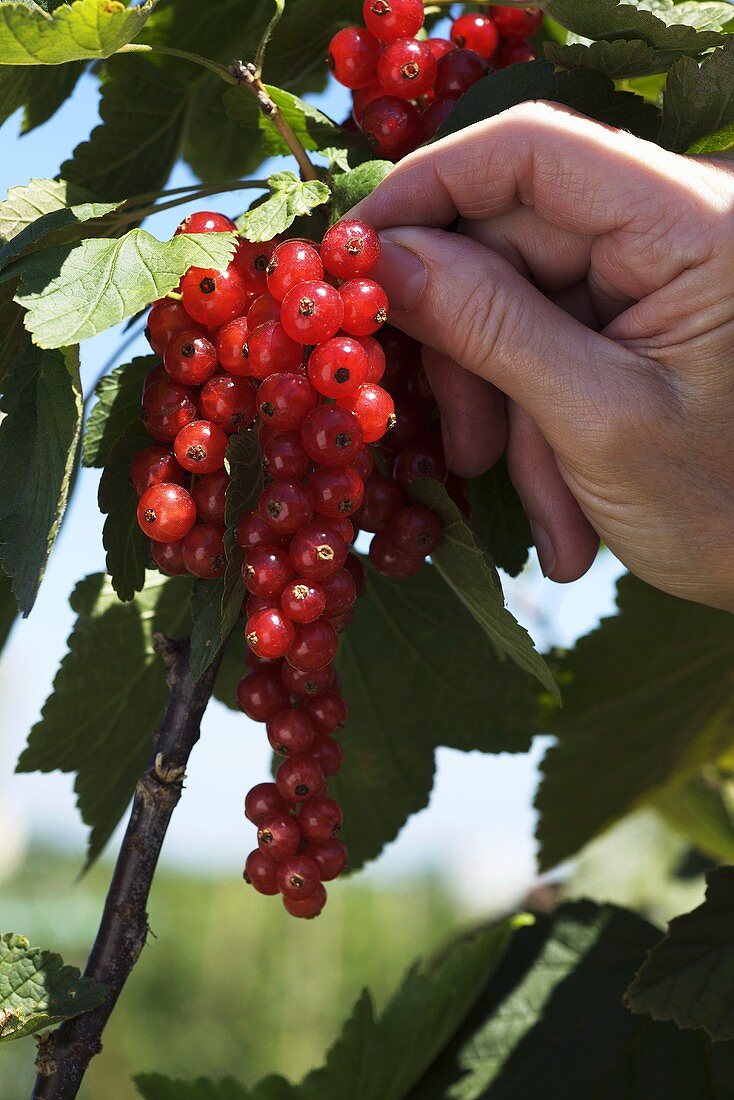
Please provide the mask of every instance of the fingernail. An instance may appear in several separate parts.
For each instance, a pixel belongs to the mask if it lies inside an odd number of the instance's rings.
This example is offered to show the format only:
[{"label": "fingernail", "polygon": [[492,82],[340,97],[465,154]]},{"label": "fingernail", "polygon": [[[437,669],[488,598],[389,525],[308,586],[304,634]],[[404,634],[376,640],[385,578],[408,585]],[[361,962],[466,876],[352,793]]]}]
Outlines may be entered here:
[{"label": "fingernail", "polygon": [[550,537],[546,530],[541,526],[532,521],[530,524],[533,539],[536,549],[541,569],[545,577],[550,577],[554,571],[556,566],[556,554]]},{"label": "fingernail", "polygon": [[428,274],[427,269],[422,259],[412,251],[387,239],[385,235],[381,235],[382,253],[376,277],[388,295],[391,307],[401,312],[410,312],[417,307],[426,285]]}]

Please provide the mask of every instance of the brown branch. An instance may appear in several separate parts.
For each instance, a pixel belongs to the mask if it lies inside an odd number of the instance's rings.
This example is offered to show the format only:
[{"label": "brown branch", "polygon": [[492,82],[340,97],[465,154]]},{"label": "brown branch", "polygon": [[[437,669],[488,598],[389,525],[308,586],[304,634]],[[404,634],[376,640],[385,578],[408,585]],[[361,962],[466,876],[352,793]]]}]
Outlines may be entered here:
[{"label": "brown branch", "polygon": [[169,697],[165,715],[154,739],[154,754],[149,768],[138,781],[128,826],[121,846],[96,939],[84,974],[109,987],[108,997],[98,1008],[67,1021],[56,1031],[45,1037],[37,1062],[37,1076],[31,1100],[74,1100],[90,1061],[102,1049],[101,1036],[121,992],[145,944],[148,932],[147,901],[168,825],[180,797],[189,756],[199,738],[202,717],[210,699],[219,663],[217,659],[196,684],[191,680],[188,642],[176,642],[158,635],[155,646],[167,670]]},{"label": "brown branch", "polygon": [[235,60],[230,67],[229,71],[239,85],[248,89],[255,97],[262,112],[279,132],[298,164],[302,180],[317,180],[319,177],[316,169],[310,160],[304,147],[292,128],[270,96],[255,65]]}]

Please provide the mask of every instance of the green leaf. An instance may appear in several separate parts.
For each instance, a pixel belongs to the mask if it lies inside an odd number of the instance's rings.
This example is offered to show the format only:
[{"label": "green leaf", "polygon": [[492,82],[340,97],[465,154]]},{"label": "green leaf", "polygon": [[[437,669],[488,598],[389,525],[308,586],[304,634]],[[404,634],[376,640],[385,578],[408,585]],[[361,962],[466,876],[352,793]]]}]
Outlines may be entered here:
[{"label": "green leaf", "polygon": [[89,196],[75,185],[62,180],[32,179],[28,185],[11,188],[5,201],[0,204],[0,270],[17,257],[43,243],[47,246],[79,235],[78,226],[90,220],[100,218],[116,209],[120,203],[94,203],[88,201]]},{"label": "green leaf", "polygon": [[443,539],[432,556],[436,569],[489,637],[500,657],[509,656],[518,666],[531,674],[560,702],[560,692],[547,664],[536,650],[529,635],[506,608],[501,583],[495,566],[488,554],[479,544],[472,529],[440,483],[426,479],[422,479],[411,488],[411,496],[431,508],[441,519],[443,526]]},{"label": "green leaf", "polygon": [[325,86],[328,75],[328,68],[325,63],[329,43],[335,32],[342,27],[362,22],[362,0],[341,0],[337,5],[331,0],[288,0],[284,15],[268,47],[265,69],[268,82],[283,88],[306,90],[318,90]]},{"label": "green leaf", "polygon": [[535,926],[518,930],[495,974],[491,977],[475,1007],[444,1052],[406,1100],[528,1100],[540,1095],[557,1100],[711,1100],[730,1100],[734,1055],[733,1045],[713,1046],[700,1036],[680,1034],[675,1027],[634,1018],[620,1004],[624,988],[645,950],[653,943],[658,932],[638,916],[609,906],[602,908],[584,903],[561,906],[553,918],[539,917]]},{"label": "green leaf", "polygon": [[151,561],[149,542],[137,521],[138,498],[132,487],[129,475],[130,463],[139,451],[150,444],[151,440],[139,420],[130,423],[110,450],[99,485],[98,496],[100,511],[107,516],[103,530],[103,544],[106,551],[106,566],[110,581],[120,600],[130,602],[146,583],[146,570]]},{"label": "green leaf", "polygon": [[83,445],[83,465],[90,467],[105,467],[114,446],[130,425],[140,420],[140,405],[144,379],[159,361],[155,355],[135,357],[131,362],[118,367],[98,382],[94,392],[97,399],[86,424]]},{"label": "green leaf", "polygon": [[677,3],[672,0],[650,0],[636,5],[620,3],[616,0],[548,0],[544,7],[547,14],[574,33],[589,39],[643,41],[667,59],[688,54],[696,55],[726,42],[726,36],[719,31],[732,18],[731,7],[726,3],[703,2]]},{"label": "green leaf", "polygon": [[20,270],[22,284],[14,299],[27,310],[25,325],[38,346],[55,348],[89,338],[133,315],[175,288],[190,266],[222,269],[229,263],[235,247],[232,234],[180,235],[169,241],[159,241],[144,230],[135,229],[116,240],[94,239],[42,251],[16,261],[11,271]]},{"label": "green leaf", "polygon": [[165,709],[167,694],[163,665],[153,650],[153,635],[159,631],[174,638],[188,633],[191,583],[188,578],[166,578],[152,571],[147,577],[145,589],[132,603],[121,604],[103,574],[93,574],[77,584],[70,601],[77,618],[69,642],[69,651],[63,659],[39,721],[33,728],[17,768],[18,772],[49,771],[76,772],[75,789],[83,821],[91,828],[88,855],[89,864],[99,855],[124,812],[152,752],[152,737]]},{"label": "green leaf", "polygon": [[658,73],[666,67],[657,54],[646,42],[617,39],[611,42],[605,41],[593,42],[588,45],[581,43],[572,43],[565,46],[555,42],[544,42],[544,55],[555,64],[566,69],[587,69],[602,73],[613,80],[636,77]]},{"label": "green leaf", "polygon": [[24,347],[31,343],[23,327],[23,311],[13,300],[17,284],[11,283],[0,284],[0,393],[2,390],[5,378],[11,366],[22,343]]},{"label": "green leaf", "polygon": [[190,665],[192,679],[197,682],[210,666],[221,648],[222,607],[224,586],[223,579],[214,581],[210,580],[195,580],[192,596],[192,619]]},{"label": "green leaf", "polygon": [[660,113],[656,107],[635,94],[616,90],[612,81],[601,73],[581,70],[559,73],[548,60],[510,66],[481,80],[465,94],[439,130],[437,137],[446,136],[527,100],[545,99],[563,104],[609,125],[626,129],[640,137],[654,140],[660,127]]},{"label": "green leaf", "polygon": [[332,183],[332,220],[336,221],[342,217],[360,201],[372,192],[394,167],[391,162],[382,160],[373,160],[360,165],[354,169],[335,176]]},{"label": "green leaf", "polygon": [[298,217],[310,214],[313,209],[328,202],[330,195],[330,188],[321,181],[301,181],[293,172],[286,171],[271,175],[268,181],[272,197],[249,211],[243,223],[243,233],[248,240],[257,242],[270,240],[288,229]]},{"label": "green leaf", "polygon": [[48,1028],[96,1007],[105,999],[108,988],[88,978],[81,977],[78,968],[65,965],[61,956],[48,950],[31,947],[28,939],[21,935],[9,933],[0,936],[0,1043],[11,1041]]},{"label": "green leaf", "polygon": [[718,862],[734,862],[734,820],[719,782],[711,775],[699,775],[685,780],[681,783],[665,789],[652,800],[652,805],[697,851]]},{"label": "green leaf", "polygon": [[9,367],[0,408],[6,415],[0,421],[0,451],[4,456],[4,488],[0,498],[0,565],[10,580],[21,612],[27,616],[33,607],[66,506],[82,423],[82,403],[77,348],[44,354],[24,337]]},{"label": "green leaf", "polygon": [[513,934],[515,922],[505,921],[465,937],[452,945],[435,964],[411,969],[383,1012],[377,1015],[371,995],[364,990],[340,1036],[330,1050],[324,1066],[309,1073],[299,1085],[292,1085],[282,1078],[268,1077],[250,1090],[239,1090],[234,1082],[213,1083],[202,1080],[189,1086],[154,1075],[135,1078],[138,1089],[145,1100],[264,1100],[343,1100],[348,1096],[356,1100],[400,1100],[440,1052],[471,1009],[485,982],[497,967]]},{"label": "green leaf", "polygon": [[[367,591],[358,603],[355,624],[342,638],[338,660],[342,689],[352,708],[344,735],[345,762],[341,773],[330,782],[330,789],[345,809],[344,839],[349,849],[351,870],[376,857],[385,845],[396,837],[410,815],[427,805],[433,781],[435,749],[443,745],[461,750],[500,753],[526,752],[535,726],[535,693],[532,679],[511,663],[499,661],[487,636],[449,590],[433,567],[428,566],[416,577],[404,582],[391,581],[369,570]],[[235,667],[232,661],[231,681],[218,687],[234,707]]]},{"label": "green leaf", "polygon": [[468,493],[471,509],[471,523],[478,541],[498,566],[510,575],[515,576],[521,572],[528,558],[528,552],[533,543],[530,526],[519,496],[510,479],[505,460],[501,459],[487,473],[468,482]]},{"label": "green leaf", "polygon": [[225,546],[227,557],[227,569],[224,579],[221,608],[221,639],[226,640],[233,628],[241,611],[245,593],[241,572],[243,554],[237,543],[236,535],[238,520],[257,504],[263,485],[263,471],[260,457],[259,438],[255,430],[243,429],[230,437],[225,463],[230,479],[226,492],[225,517]]},{"label": "green leaf", "polygon": [[678,60],[669,73],[665,87],[663,102],[663,118],[659,141],[664,147],[676,152],[684,152],[697,141],[734,124],[734,42],[730,41],[724,49],[715,51],[700,64],[689,58]]},{"label": "green leaf", "polygon": [[618,582],[618,616],[606,619],[561,659],[557,672],[564,693],[564,708],[549,719],[545,729],[559,739],[543,760],[543,780],[535,803],[541,815],[538,829],[542,868],[552,867],[575,853],[594,836],[672,783],[677,783],[720,755],[734,737],[734,696],[730,675],[734,651],[734,619],[728,614],[663,594],[629,575]]},{"label": "green leaf", "polygon": [[681,1028],[701,1028],[714,1040],[734,1040],[734,1008],[731,997],[734,963],[734,867],[722,867],[708,875],[706,899],[696,910],[672,920],[664,939],[654,947],[628,991],[626,1000],[633,1012],[650,1015],[656,1020],[672,1020]]},{"label": "green leaf", "polygon": [[153,8],[152,0],[140,5],[127,8],[117,0],[75,0],[70,4],[61,4],[50,15],[39,5],[7,0],[0,7],[0,65],[57,65],[75,61],[106,58],[137,36]]},{"label": "green leaf", "polygon": [[71,94],[85,67],[84,63],[71,63],[66,65],[49,67],[27,66],[0,67],[0,125],[19,109],[23,108],[21,132],[26,133],[50,119]]},{"label": "green leaf", "polygon": [[0,654],[4,648],[17,617],[17,603],[13,595],[10,580],[0,570]]},{"label": "green leaf", "polygon": [[708,155],[731,150],[734,146],[734,122],[724,126],[715,132],[695,142],[685,151],[690,154]]}]

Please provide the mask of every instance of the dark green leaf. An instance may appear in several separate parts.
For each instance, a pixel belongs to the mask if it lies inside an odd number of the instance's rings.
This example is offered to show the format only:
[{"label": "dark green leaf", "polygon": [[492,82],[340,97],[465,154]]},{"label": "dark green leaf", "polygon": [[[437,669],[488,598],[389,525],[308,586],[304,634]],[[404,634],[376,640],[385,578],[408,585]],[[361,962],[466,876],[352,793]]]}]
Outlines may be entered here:
[{"label": "dark green leaf", "polygon": [[90,863],[99,855],[121,817],[151,756],[153,734],[162,716],[167,696],[163,665],[152,647],[156,631],[178,638],[188,633],[191,583],[187,578],[165,578],[153,571],[147,577],[145,590],[131,603],[121,604],[103,574],[90,575],[76,586],[70,603],[77,616],[67,652],[54,681],[54,686],[18,764],[18,772],[51,771],[76,772],[75,789],[82,818],[91,828],[88,857]]},{"label": "dark green leaf", "polygon": [[223,580],[197,580],[194,584],[192,599],[192,619],[190,664],[192,679],[198,681],[214,660],[221,646],[222,607],[224,586]]},{"label": "dark green leaf", "polygon": [[146,582],[146,570],[151,561],[149,542],[139,525],[136,516],[138,500],[129,479],[129,467],[134,456],[151,442],[141,423],[132,421],[110,450],[99,485],[98,499],[100,510],[107,516],[103,530],[103,542],[106,552],[106,566],[112,585],[121,601],[130,601]]},{"label": "dark green leaf", "polygon": [[734,1005],[732,1001],[732,986],[734,982],[734,867],[722,867],[708,875],[706,899],[696,910],[672,920],[664,939],[654,947],[627,993],[627,1002],[634,1012],[652,1015],[655,1020],[672,1020],[681,1028],[701,1028],[714,1040],[734,1040]]},{"label": "dark green leaf", "polygon": [[664,147],[676,152],[684,152],[697,141],[734,124],[734,43],[730,41],[724,49],[716,50],[699,65],[694,59],[686,58],[677,61],[669,73],[665,88],[663,103],[663,118],[659,141]]},{"label": "dark green leaf", "polygon": [[296,218],[310,214],[313,209],[329,201],[330,189],[325,183],[317,180],[301,181],[293,172],[285,171],[271,176],[268,181],[271,193],[268,199],[250,210],[242,223],[242,232],[247,239],[254,242],[267,241],[284,232],[292,225]]},{"label": "dark green leaf", "polygon": [[16,283],[0,284],[0,393],[2,393],[6,375],[23,341],[23,347],[30,342],[26,332],[23,327],[23,311],[13,300],[16,289]]},{"label": "dark green leaf", "polygon": [[17,617],[18,608],[17,603],[13,595],[10,580],[0,570],[0,654],[4,648]]},{"label": "dark green leaf", "polygon": [[105,998],[108,989],[89,978],[81,978],[78,968],[65,965],[61,956],[50,951],[31,947],[26,937],[12,933],[0,935],[0,1043],[11,1041],[54,1026],[62,1021],[76,1016],[98,1006]]},{"label": "dark green leaf", "polygon": [[220,180],[239,178],[254,174],[264,158],[263,136],[258,124],[257,105],[252,97],[248,96],[254,110],[251,127],[245,127],[225,110],[225,97],[230,89],[218,78],[213,75],[197,88],[197,94],[190,97],[182,140],[182,156],[195,174],[205,183],[215,184]]},{"label": "dark green leaf", "polygon": [[544,7],[547,14],[571,31],[585,38],[615,40],[641,41],[672,58],[686,54],[699,54],[726,41],[726,35],[717,32],[731,19],[731,7],[726,3],[705,2],[677,3],[673,0],[648,0],[644,7],[611,0],[548,0]]},{"label": "dark green leaf", "polygon": [[510,479],[505,460],[501,459],[485,475],[468,481],[468,494],[471,507],[471,524],[479,542],[486,549],[496,565],[512,576],[519,575],[527,561],[529,548],[534,545],[530,525],[519,497]]},{"label": "dark green leaf", "polygon": [[66,65],[49,67],[27,66],[0,66],[0,125],[19,109],[24,108],[22,131],[27,132],[49,120],[71,94],[84,68],[84,63],[71,63]]},{"label": "dark green leaf", "polygon": [[97,401],[92,410],[86,425],[83,444],[83,460],[85,465],[91,467],[103,467],[107,462],[113,447],[129,426],[140,419],[140,406],[144,379],[159,361],[155,355],[135,357],[130,363],[118,367],[98,382],[95,391]]},{"label": "dark green leaf", "polygon": [[[399,833],[409,816],[427,805],[433,780],[435,749],[443,745],[467,751],[500,752],[527,752],[535,723],[534,681],[510,662],[499,662],[486,635],[450,591],[433,568],[427,565],[420,575],[406,582],[389,581],[369,570],[367,593],[358,603],[355,624],[342,638],[338,663],[345,695],[352,709],[344,736],[345,764],[340,774],[329,785],[345,810],[345,835],[352,870],[373,858]],[[233,706],[234,682],[227,689]]]},{"label": "dark green leaf", "polygon": [[155,1074],[143,1074],[134,1079],[140,1095],[148,1100],[249,1100],[251,1094],[238,1082],[231,1078],[223,1079],[217,1082],[203,1078],[190,1082],[168,1078]]},{"label": "dark green leaf", "polygon": [[244,629],[241,631],[234,629],[226,642],[221,664],[215,682],[213,694],[216,699],[232,710],[240,711],[236,698],[236,689],[239,682],[248,669],[246,664],[247,648],[244,639]]},{"label": "dark green leaf", "polygon": [[518,931],[495,975],[488,982],[478,1003],[441,1057],[410,1094],[408,1100],[527,1100],[540,1096],[561,1100],[732,1100],[734,1046],[713,1046],[700,1036],[680,1034],[675,1027],[634,1018],[620,1003],[625,986],[644,952],[659,934],[644,920],[622,910],[582,903],[562,906],[553,919],[539,917],[535,926]]},{"label": "dark green leaf", "polygon": [[533,675],[560,702],[558,687],[545,661],[535,649],[531,637],[506,608],[501,584],[495,565],[484,548],[480,546],[472,529],[440,483],[423,478],[411,488],[411,496],[431,508],[441,519],[443,526],[443,539],[432,556],[437,570],[489,637],[500,657],[508,656],[521,668]]},{"label": "dark green leaf", "polygon": [[245,594],[241,573],[243,555],[237,544],[236,532],[239,519],[257,504],[263,486],[263,472],[260,458],[259,439],[256,430],[241,430],[230,438],[226,459],[226,465],[230,478],[226,493],[225,523],[226,527],[225,542],[228,563],[224,581],[222,604],[221,636],[224,641],[228,637],[240,614]]},{"label": "dark green leaf", "polygon": [[21,612],[27,616],[32,608],[66,507],[70,481],[81,430],[82,407],[77,348],[43,353],[24,335],[8,368],[1,408],[6,415],[0,423],[0,451],[4,456],[4,487],[0,499],[0,565],[10,580]]},{"label": "dark green leaf", "polygon": [[678,782],[718,756],[734,739],[733,698],[730,673],[734,652],[734,619],[728,614],[663,594],[628,575],[618,583],[618,616],[605,620],[560,661],[558,672],[564,695],[564,708],[549,719],[546,729],[559,739],[543,762],[543,780],[535,803],[541,815],[538,832],[543,868],[554,866],[575,853],[592,838],[671,782]]},{"label": "dark green leaf", "polygon": [[335,221],[342,217],[354,206],[373,191],[394,166],[390,161],[377,160],[367,162],[350,171],[335,176],[332,183],[332,220]]},{"label": "dark green leaf", "polygon": [[698,775],[663,790],[652,801],[655,810],[700,853],[717,862],[734,862],[734,820],[721,786],[714,776]]},{"label": "dark green leaf", "polygon": [[544,47],[545,56],[556,65],[568,69],[586,69],[599,72],[614,80],[653,74],[661,71],[665,66],[660,60],[656,52],[646,42],[617,39],[611,42],[605,41],[593,42],[588,45],[581,43],[575,43],[564,45],[554,42],[545,42]]},{"label": "dark green leaf", "polygon": [[57,65],[73,61],[106,58],[137,36],[153,8],[150,2],[127,8],[117,0],[75,0],[70,4],[61,4],[50,15],[37,5],[11,1],[0,5],[0,65]]},{"label": "dark green leaf", "polygon": [[268,82],[282,88],[305,90],[313,91],[324,87],[328,74],[326,62],[329,42],[338,28],[362,22],[362,0],[341,0],[337,5],[331,0],[288,0],[284,15],[269,45],[266,59],[265,72]]}]

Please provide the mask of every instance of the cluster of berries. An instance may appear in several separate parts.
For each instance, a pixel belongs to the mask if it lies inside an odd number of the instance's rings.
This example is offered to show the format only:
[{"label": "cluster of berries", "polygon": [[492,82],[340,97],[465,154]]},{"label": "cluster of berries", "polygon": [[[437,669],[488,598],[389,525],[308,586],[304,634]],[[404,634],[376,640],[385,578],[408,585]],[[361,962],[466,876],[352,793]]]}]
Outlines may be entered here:
[{"label": "cluster of berries", "polygon": [[363,0],[364,26],[350,26],[338,31],[330,43],[328,61],[336,80],[353,91],[353,120],[379,156],[396,161],[433,136],[464,93],[488,73],[536,57],[529,38],[539,30],[544,17],[538,10],[492,6],[489,14],[465,13],[453,22],[450,39],[425,37],[423,0]]}]

